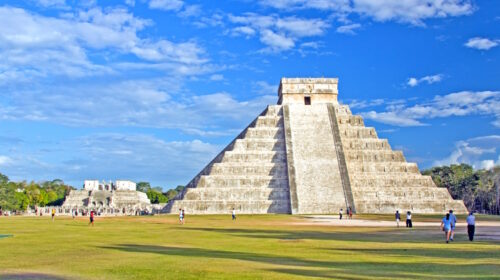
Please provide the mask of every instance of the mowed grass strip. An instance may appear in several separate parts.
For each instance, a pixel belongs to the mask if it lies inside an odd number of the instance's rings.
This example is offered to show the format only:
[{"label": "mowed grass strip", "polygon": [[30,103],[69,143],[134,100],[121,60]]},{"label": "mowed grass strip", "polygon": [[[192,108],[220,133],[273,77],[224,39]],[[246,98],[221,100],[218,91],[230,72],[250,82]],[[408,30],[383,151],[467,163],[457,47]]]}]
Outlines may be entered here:
[{"label": "mowed grass strip", "polygon": [[[89,226],[87,218],[76,218],[57,217],[53,223],[49,217],[0,217],[0,234],[11,234],[13,237],[0,239],[0,272],[3,279],[43,278],[74,279],[293,279],[310,278],[367,279],[500,279],[500,241],[469,242],[463,229],[457,233],[455,243],[445,244],[442,232],[432,227],[413,228],[341,227],[318,225],[295,225],[305,217],[284,215],[240,215],[235,222],[228,216],[188,216],[186,225],[179,225],[176,216],[97,218],[94,227]],[[438,217],[429,216],[424,220],[435,221]],[[369,215],[368,219],[377,219],[377,215]],[[379,216],[380,220],[391,216]]]}]

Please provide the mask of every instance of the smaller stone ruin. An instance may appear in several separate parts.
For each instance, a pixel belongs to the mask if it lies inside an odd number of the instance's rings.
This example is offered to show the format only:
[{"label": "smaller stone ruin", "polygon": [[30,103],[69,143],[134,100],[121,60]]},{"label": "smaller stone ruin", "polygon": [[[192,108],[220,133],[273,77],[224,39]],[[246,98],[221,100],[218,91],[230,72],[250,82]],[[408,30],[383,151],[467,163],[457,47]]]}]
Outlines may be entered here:
[{"label": "smaller stone ruin", "polygon": [[136,215],[153,213],[153,206],[145,193],[136,191],[136,183],[125,180],[117,180],[115,183],[111,182],[100,182],[97,180],[85,180],[83,189],[79,190],[72,190],[61,207],[59,213],[71,215],[75,210],[80,215],[85,215],[91,211],[95,212],[102,215]]}]

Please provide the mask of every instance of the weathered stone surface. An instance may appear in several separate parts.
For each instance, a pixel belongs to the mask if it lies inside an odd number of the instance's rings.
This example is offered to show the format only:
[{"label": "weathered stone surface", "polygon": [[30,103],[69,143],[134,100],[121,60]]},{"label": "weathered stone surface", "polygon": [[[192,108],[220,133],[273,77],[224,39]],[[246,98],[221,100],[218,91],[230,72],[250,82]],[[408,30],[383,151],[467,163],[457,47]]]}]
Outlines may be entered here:
[{"label": "weathered stone surface", "polygon": [[350,207],[359,213],[389,213],[411,211],[419,213],[441,213],[448,209],[454,209],[458,214],[466,211],[462,201],[453,200],[446,189],[437,188],[430,177],[421,175],[416,164],[407,163],[401,151],[393,151],[386,139],[379,139],[374,128],[364,126],[363,117],[353,115],[347,106],[339,104],[337,100],[337,79],[319,78],[283,78],[280,85],[278,105],[271,105],[258,117],[187,185],[186,189],[167,205],[165,211],[174,212],[181,208],[191,214],[230,213],[233,207],[240,213],[289,213],[296,214],[317,213],[321,214],[336,213],[342,208]]}]

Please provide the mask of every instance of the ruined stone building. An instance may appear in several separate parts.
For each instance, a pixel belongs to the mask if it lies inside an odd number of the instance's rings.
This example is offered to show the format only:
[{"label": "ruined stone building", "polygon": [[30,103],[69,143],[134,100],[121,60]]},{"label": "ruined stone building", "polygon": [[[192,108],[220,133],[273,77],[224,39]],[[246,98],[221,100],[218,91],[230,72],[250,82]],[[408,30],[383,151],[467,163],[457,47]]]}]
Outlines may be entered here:
[{"label": "ruined stone building", "polygon": [[134,214],[138,211],[151,211],[151,205],[150,201],[145,193],[136,191],[136,183],[124,180],[117,180],[115,183],[111,182],[103,182],[101,183],[97,180],[85,180],[83,189],[79,190],[72,190],[66,198],[62,206],[63,212],[71,213],[70,209],[78,210],[82,212],[86,212],[93,210],[105,214]]},{"label": "ruined stone building", "polygon": [[393,213],[397,210],[421,213],[442,213],[449,208],[461,213],[466,211],[463,201],[453,200],[446,188],[437,188],[429,176],[422,176],[416,164],[407,162],[401,151],[393,151],[386,139],[379,139],[374,128],[364,126],[363,117],[352,114],[348,106],[340,104],[337,99],[338,91],[336,78],[282,78],[278,92],[278,104],[269,106],[196,176],[191,180],[186,189],[167,205],[166,211],[176,212],[180,207],[193,214],[227,213],[234,207],[239,213],[265,213],[320,214],[337,213],[339,209],[351,207],[356,213]]}]

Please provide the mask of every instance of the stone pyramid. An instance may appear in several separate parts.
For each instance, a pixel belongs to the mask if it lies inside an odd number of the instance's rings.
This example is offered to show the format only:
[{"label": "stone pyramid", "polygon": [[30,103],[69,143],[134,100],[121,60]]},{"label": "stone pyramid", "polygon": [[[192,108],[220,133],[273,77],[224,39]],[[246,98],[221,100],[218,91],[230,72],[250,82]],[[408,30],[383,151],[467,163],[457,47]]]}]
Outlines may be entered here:
[{"label": "stone pyramid", "polygon": [[190,181],[185,190],[167,205],[167,212],[177,212],[180,207],[190,214],[219,214],[228,213],[234,208],[240,213],[259,214],[266,213],[321,214],[337,213],[341,208],[345,210],[349,207],[358,213],[388,213],[412,211],[418,213],[442,213],[450,208],[459,213],[467,212],[463,202],[452,198],[446,189],[436,187],[430,177],[421,175],[416,163],[407,163],[401,151],[393,151],[386,139],[379,139],[373,127],[365,127],[361,116],[352,115],[348,106],[339,104],[337,99],[338,91],[337,78],[282,78],[278,92],[278,105],[270,105],[194,178]]}]

